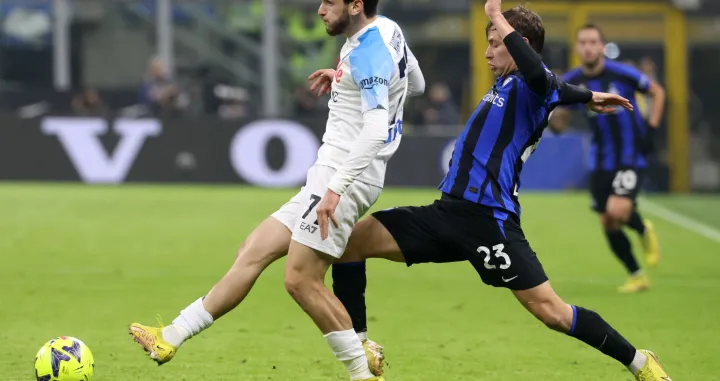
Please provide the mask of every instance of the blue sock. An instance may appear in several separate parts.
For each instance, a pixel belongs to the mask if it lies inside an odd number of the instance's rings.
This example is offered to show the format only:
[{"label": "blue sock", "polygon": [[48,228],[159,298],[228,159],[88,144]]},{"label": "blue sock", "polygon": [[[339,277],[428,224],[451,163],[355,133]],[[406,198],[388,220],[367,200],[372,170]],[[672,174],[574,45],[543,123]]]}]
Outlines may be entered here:
[{"label": "blue sock", "polygon": [[633,361],[637,349],[629,343],[625,338],[616,331],[595,312],[576,306],[571,306],[573,310],[573,320],[569,335],[597,349],[606,355],[613,358],[627,366]]}]

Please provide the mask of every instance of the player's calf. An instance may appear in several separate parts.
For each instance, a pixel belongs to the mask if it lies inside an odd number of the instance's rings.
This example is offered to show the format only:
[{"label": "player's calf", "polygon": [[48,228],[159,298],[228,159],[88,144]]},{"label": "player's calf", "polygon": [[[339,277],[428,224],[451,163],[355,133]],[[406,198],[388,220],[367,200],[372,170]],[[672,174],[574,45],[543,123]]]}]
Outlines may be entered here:
[{"label": "player's calf", "polygon": [[[214,321],[235,307],[246,297],[259,275],[271,263],[282,256],[287,252],[290,239],[290,232],[284,225],[274,218],[268,218],[259,225],[250,235],[240,249],[234,264],[226,274],[212,289],[206,296],[196,300],[180,312],[171,325],[164,327],[149,327],[134,323],[130,332],[134,339],[159,363],[167,362],[173,357],[176,351],[185,341],[198,334],[212,325]],[[159,347],[155,343],[160,343]]]},{"label": "player's calf", "polygon": [[514,291],[515,296],[529,311],[549,327],[575,338],[597,349],[606,355],[622,363],[637,377],[644,380],[641,376],[641,370],[647,369],[648,357],[646,353],[639,351],[614,329],[596,312],[577,306],[569,305],[563,302],[550,285],[548,281],[538,286],[528,290]]},{"label": "player's calf", "polygon": [[[565,303],[556,294],[548,295],[544,293],[537,293],[534,288],[529,290],[515,291],[516,296],[530,313],[531,313],[547,327],[560,332],[567,333],[572,329],[573,313],[572,307]],[[537,287],[543,287],[542,285]]]},{"label": "player's calf", "polygon": [[213,287],[203,301],[203,306],[216,320],[239,305],[249,293],[258,278],[265,268],[287,253],[291,235],[287,227],[273,217],[269,217],[260,224],[247,238],[240,248],[235,261],[223,278]]},{"label": "player's calf", "polygon": [[293,241],[290,246],[286,268],[285,285],[288,292],[293,298],[313,320],[324,335],[325,339],[339,361],[345,365],[352,380],[367,380],[372,379],[373,375],[369,370],[366,352],[357,334],[352,328],[351,320],[341,302],[324,286],[324,277],[331,262],[330,257],[297,242]]}]

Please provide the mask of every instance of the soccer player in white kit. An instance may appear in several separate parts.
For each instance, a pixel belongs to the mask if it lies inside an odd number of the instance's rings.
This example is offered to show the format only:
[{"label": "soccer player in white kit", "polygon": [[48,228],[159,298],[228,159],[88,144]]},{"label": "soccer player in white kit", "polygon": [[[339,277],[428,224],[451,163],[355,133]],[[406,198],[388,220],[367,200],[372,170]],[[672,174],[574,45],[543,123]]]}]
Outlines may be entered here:
[{"label": "soccer player in white kit", "polygon": [[285,283],[287,291],[315,322],[338,359],[346,365],[352,381],[382,381],[381,373],[382,349],[370,341],[361,342],[343,305],[324,284],[325,274],[334,260],[342,256],[355,223],[369,210],[381,193],[387,163],[400,144],[402,133],[403,104],[407,96],[421,94],[424,90],[424,81],[416,59],[408,49],[402,31],[394,21],[377,15],[377,0],[323,0],[318,12],[331,36],[342,34],[347,36],[337,68],[319,71],[312,75],[321,94],[330,89],[329,116],[316,163],[308,171],[306,183],[296,195],[257,227],[242,245],[235,262],[228,272],[206,295],[191,304],[168,327],[152,327],[134,323],[130,327],[130,333],[159,365],[169,361],[183,342],[207,328],[217,319],[234,308],[243,300],[262,271],[275,260],[287,254]]}]

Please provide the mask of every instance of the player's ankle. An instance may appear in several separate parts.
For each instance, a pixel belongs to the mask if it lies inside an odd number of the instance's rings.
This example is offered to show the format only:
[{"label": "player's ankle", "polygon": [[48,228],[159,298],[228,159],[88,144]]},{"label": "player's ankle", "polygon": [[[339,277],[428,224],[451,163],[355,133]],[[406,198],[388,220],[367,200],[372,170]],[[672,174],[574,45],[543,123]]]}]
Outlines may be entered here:
[{"label": "player's ankle", "polygon": [[214,320],[211,314],[205,310],[202,302],[202,298],[199,298],[182,311],[178,317],[173,321],[173,325],[183,329],[178,331],[181,338],[182,336],[182,342],[197,334],[211,326]]},{"label": "player's ankle", "polygon": [[362,342],[366,341],[368,336],[367,331],[363,331],[361,332],[357,332],[357,335],[360,341]]},{"label": "player's ankle", "polygon": [[333,351],[337,359],[345,364],[351,379],[367,379],[373,377],[373,374],[370,372],[364,350],[358,335],[354,330],[350,329],[351,330],[331,332],[323,336]]},{"label": "player's ankle", "polygon": [[177,348],[185,341],[191,337],[190,332],[178,325],[173,324],[163,328],[162,331],[162,338],[167,342]]},{"label": "player's ankle", "polygon": [[641,352],[636,350],[634,357],[632,361],[627,367],[627,368],[633,375],[637,375],[637,374],[644,366],[647,361],[648,360],[646,355]]}]

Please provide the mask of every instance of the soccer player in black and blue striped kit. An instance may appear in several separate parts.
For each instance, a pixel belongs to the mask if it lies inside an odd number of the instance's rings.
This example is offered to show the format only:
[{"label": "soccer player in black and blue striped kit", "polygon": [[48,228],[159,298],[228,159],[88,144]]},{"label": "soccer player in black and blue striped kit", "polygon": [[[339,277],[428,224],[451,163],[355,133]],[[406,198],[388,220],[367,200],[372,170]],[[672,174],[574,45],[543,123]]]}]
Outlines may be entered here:
[{"label": "soccer player in black and blue striped kit", "polygon": [[648,266],[653,267],[659,263],[659,245],[652,223],[641,218],[636,209],[636,199],[643,182],[648,156],[653,148],[653,137],[662,117],[665,97],[664,89],[634,67],[604,58],[605,39],[600,28],[591,23],[580,28],[577,34],[576,51],[582,61],[582,66],[570,71],[564,75],[563,80],[571,84],[585,87],[591,90],[618,94],[630,100],[636,106],[636,93],[647,93],[653,98],[653,105],[649,119],[645,121],[637,108],[631,111],[620,109],[615,113],[599,114],[590,111],[586,113],[593,135],[589,158],[590,170],[590,188],[593,209],[599,214],[601,223],[612,251],[624,266],[629,274],[627,281],[618,290],[624,293],[638,292],[649,288],[649,280],[633,254],[630,242],[621,227],[626,226],[636,231],[642,239],[645,261]]},{"label": "soccer player in black and blue striped kit", "polygon": [[[448,173],[441,185],[441,198],[430,205],[418,207],[401,207],[377,212],[355,225],[344,255],[333,267],[333,289],[347,310],[361,339],[367,340],[364,293],[366,284],[364,259],[381,258],[408,264],[469,261],[486,284],[509,289],[526,309],[550,328],[580,340],[622,363],[641,381],[670,381],[655,355],[648,350],[638,350],[594,311],[565,303],[553,290],[540,262],[524,236],[520,223],[520,206],[518,200],[519,176],[523,165],[537,145],[553,108],[559,105],[580,103],[597,112],[609,112],[608,106],[617,105],[632,109],[627,99],[613,94],[594,92],[564,83],[549,72],[538,55],[544,44],[544,29],[540,16],[521,6],[501,13],[501,0],[487,0],[485,9],[491,21],[486,30],[489,46],[485,56],[498,80],[477,107],[457,141]],[[383,372],[373,363],[370,369],[377,373]],[[368,356],[369,361],[377,360],[376,356]]]}]

